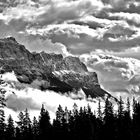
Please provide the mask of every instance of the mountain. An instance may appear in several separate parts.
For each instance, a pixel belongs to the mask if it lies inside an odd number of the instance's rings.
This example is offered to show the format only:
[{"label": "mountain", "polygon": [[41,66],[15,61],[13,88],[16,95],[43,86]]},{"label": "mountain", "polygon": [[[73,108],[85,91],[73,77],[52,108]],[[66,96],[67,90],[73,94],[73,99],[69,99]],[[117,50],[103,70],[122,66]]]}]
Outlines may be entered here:
[{"label": "mountain", "polygon": [[0,39],[0,74],[3,74],[9,72],[14,72],[17,78],[20,83],[28,84],[32,84],[35,80],[39,81],[41,90],[52,90],[58,92],[64,93],[73,92],[76,94],[81,89],[83,90],[87,97],[90,96],[93,98],[98,97],[103,97],[108,94],[111,98],[112,97],[109,93],[102,89],[99,84],[97,74],[94,72],[89,72],[85,64],[81,62],[79,58],[77,57],[70,56],[66,57],[64,57],[60,54],[53,54],[55,53],[48,54],[44,52],[37,53],[35,52],[32,53],[28,51],[25,47],[17,42],[15,38],[11,37],[7,37],[9,38]]}]

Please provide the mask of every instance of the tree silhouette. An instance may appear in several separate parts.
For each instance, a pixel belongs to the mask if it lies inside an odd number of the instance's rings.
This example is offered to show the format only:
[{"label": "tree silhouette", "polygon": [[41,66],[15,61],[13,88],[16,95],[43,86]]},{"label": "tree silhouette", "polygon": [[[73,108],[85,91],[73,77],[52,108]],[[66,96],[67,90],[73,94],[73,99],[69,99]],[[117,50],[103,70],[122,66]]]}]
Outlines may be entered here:
[{"label": "tree silhouette", "polygon": [[45,109],[43,104],[42,106],[39,119],[39,130],[40,130],[39,134],[41,139],[45,138],[43,137],[48,137],[49,140],[51,136],[51,126],[49,112],[46,110]]},{"label": "tree silhouette", "polygon": [[120,95],[120,99],[118,105],[118,118],[121,119],[123,118],[124,114],[123,102],[121,97]]},{"label": "tree silhouette", "polygon": [[101,105],[101,100],[99,98],[98,106],[98,110],[97,114],[99,119],[102,120],[102,116]]},{"label": "tree silhouette", "polygon": [[33,140],[37,140],[39,136],[39,123],[37,119],[36,118],[35,116],[33,119],[32,128],[33,136]]},{"label": "tree silhouette", "polygon": [[129,140],[133,140],[133,135],[132,120],[131,116],[130,103],[129,98],[127,98],[127,106],[125,111],[124,112],[123,126],[124,125],[123,129],[124,127],[123,132],[123,137],[125,137],[125,139]]},{"label": "tree silhouette", "polygon": [[23,123],[23,127],[24,131],[23,129],[23,135],[24,139],[28,139],[26,138],[31,139],[32,135],[31,125],[31,121],[29,116],[28,109],[25,109],[24,114]]},{"label": "tree silhouette", "polygon": [[134,99],[133,100],[133,123],[134,137],[136,139],[140,139],[140,103]]},{"label": "tree silhouette", "polygon": [[0,135],[1,139],[4,139],[5,127],[5,120],[4,107],[6,106],[5,101],[6,103],[5,98],[5,93],[7,92],[2,89],[0,89]]},{"label": "tree silhouette", "polygon": [[9,115],[7,122],[8,122],[6,128],[6,139],[9,140],[14,140],[15,138],[15,131],[14,122],[11,115]]},{"label": "tree silhouette", "polygon": [[[112,140],[120,140],[124,139],[131,140],[140,140],[140,103],[133,98],[133,113],[131,117],[130,101],[127,98],[126,107],[125,109],[124,104],[121,97],[118,103],[118,108],[117,113],[115,113],[113,105],[109,98],[105,98],[105,106],[102,108],[99,101],[98,108],[96,115],[94,115],[89,105],[86,107],[82,107],[81,106],[79,110],[78,107],[75,103],[72,110],[68,110],[66,106],[64,110],[60,104],[58,107],[56,113],[56,117],[51,125],[50,120],[49,112],[45,109],[43,104],[40,112],[39,121],[34,117],[32,122],[31,122],[29,113],[27,108],[24,112],[19,112],[18,118],[17,125],[15,126],[11,115],[9,115],[6,125],[3,120],[4,125],[3,130],[1,127],[0,129],[4,131],[1,133],[0,138],[2,140],[28,140],[26,139],[35,140],[41,140],[45,139],[50,140],[54,140],[58,139],[65,140],[101,140],[105,139]],[[104,110],[101,112],[102,109]]]},{"label": "tree silhouette", "polygon": [[23,112],[20,112],[18,116],[19,121],[15,122],[17,123],[16,133],[18,133],[18,136],[22,138],[23,138],[24,130],[24,116]]},{"label": "tree silhouette", "polygon": [[104,139],[106,139],[110,140],[115,139],[116,134],[115,133],[115,119],[113,110],[113,106],[111,102],[110,103],[108,96],[105,101],[104,117],[104,124],[105,122],[104,126],[103,130],[104,129],[103,135]]}]

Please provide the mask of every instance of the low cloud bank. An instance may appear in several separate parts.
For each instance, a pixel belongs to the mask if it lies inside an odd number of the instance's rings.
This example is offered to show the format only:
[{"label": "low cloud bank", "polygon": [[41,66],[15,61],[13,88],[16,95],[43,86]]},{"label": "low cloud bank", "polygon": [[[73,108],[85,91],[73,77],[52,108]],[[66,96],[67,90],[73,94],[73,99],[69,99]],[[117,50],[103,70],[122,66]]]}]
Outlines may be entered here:
[{"label": "low cloud bank", "polygon": [[[16,114],[18,115],[19,111],[23,111],[27,108],[29,109],[31,117],[36,116],[38,117],[42,104],[44,104],[45,108],[49,111],[51,118],[53,118],[55,117],[55,113],[59,105],[60,104],[63,108],[66,107],[69,109],[73,109],[74,102],[75,103],[76,103],[78,107],[83,107],[88,105],[88,103],[91,107],[93,111],[96,110],[97,110],[98,104],[98,99],[94,99],[91,101],[87,101],[82,90],[79,91],[78,95],[74,95],[74,93],[70,93],[70,95],[67,94],[63,95],[61,93],[57,93],[52,91],[46,90],[48,91],[42,91],[36,88],[23,86],[23,88],[16,88],[16,83],[18,82],[15,76],[14,72],[10,73],[7,73],[3,75],[2,74],[2,78],[5,82],[5,84],[1,85],[0,88],[2,88],[7,91],[6,94],[6,100],[7,108],[5,109],[5,113],[7,117],[10,113],[11,114],[13,115],[15,119],[17,119]],[[81,97],[84,99],[79,99],[77,98]]]}]

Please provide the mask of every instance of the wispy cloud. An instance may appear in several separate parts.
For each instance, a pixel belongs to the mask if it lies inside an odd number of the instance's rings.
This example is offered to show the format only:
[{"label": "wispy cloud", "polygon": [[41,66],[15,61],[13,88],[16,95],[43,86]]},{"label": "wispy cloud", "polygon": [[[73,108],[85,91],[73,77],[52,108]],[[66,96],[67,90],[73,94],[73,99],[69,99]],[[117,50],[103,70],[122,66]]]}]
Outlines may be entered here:
[{"label": "wispy cloud", "polygon": [[115,94],[116,92],[124,93],[129,93],[130,95],[134,93],[137,94],[139,93],[140,89],[139,74],[140,76],[140,61],[136,59],[128,58],[124,58],[113,56],[114,55],[99,54],[92,52],[94,53],[88,54],[84,54],[80,56],[81,60],[87,64],[90,69],[94,71],[95,69],[99,75],[99,80],[102,85],[109,91]]}]

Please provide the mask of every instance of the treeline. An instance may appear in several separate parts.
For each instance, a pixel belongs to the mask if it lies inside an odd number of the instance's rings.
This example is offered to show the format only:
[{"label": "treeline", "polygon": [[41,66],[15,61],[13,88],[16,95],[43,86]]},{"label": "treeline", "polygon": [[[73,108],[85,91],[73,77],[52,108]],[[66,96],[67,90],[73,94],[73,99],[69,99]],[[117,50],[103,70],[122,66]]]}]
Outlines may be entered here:
[{"label": "treeline", "polygon": [[56,112],[56,117],[51,124],[50,119],[49,112],[45,109],[43,104],[40,113],[39,118],[34,117],[31,121],[29,113],[26,108],[25,111],[19,113],[18,117],[18,121],[14,122],[11,115],[9,117],[7,121],[5,118],[3,108],[5,106],[4,101],[4,94],[1,90],[2,95],[0,99],[0,140],[57,140],[105,140],[103,139],[112,140],[119,140],[123,139],[130,140],[140,140],[140,105],[134,98],[133,103],[133,109],[131,114],[130,107],[130,103],[128,98],[126,108],[121,98],[118,103],[118,107],[117,111],[113,111],[113,104],[106,98],[104,108],[101,107],[101,103],[99,99],[98,109],[96,113],[91,111],[90,106],[78,108],[78,107],[75,103],[72,110],[68,110],[67,107],[63,108],[60,104]]}]

